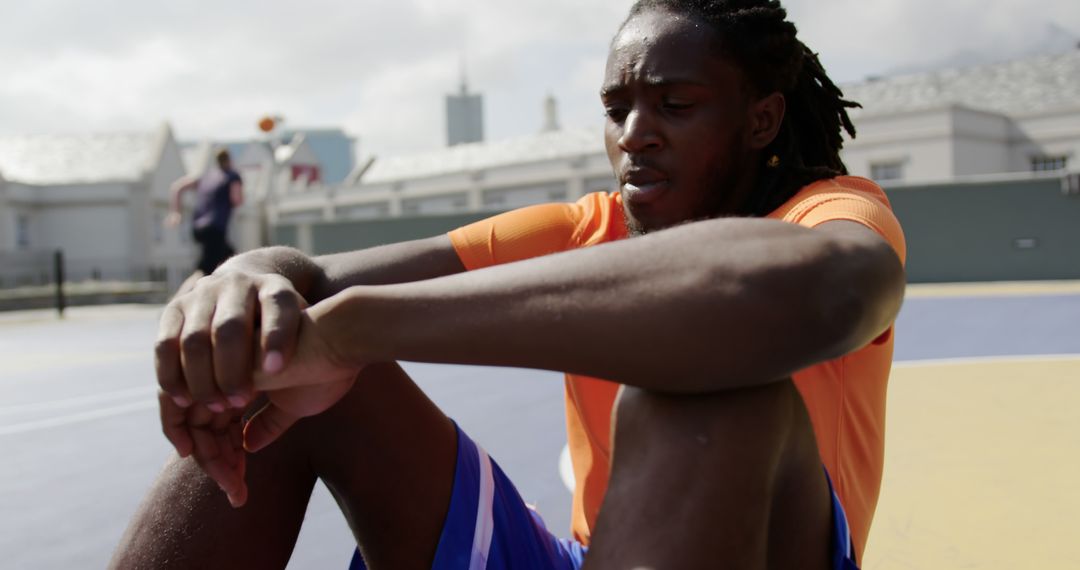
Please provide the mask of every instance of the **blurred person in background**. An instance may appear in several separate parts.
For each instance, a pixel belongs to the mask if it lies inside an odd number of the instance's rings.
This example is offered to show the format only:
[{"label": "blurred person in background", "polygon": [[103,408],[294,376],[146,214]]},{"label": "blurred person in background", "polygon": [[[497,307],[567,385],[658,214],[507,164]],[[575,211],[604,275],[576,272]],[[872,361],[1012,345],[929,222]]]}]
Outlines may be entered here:
[{"label": "blurred person in background", "polygon": [[230,155],[227,149],[220,149],[215,154],[216,166],[200,176],[185,176],[175,181],[170,187],[170,211],[165,220],[166,227],[177,228],[182,220],[181,204],[183,193],[195,190],[196,200],[192,216],[192,235],[200,247],[200,254],[194,273],[180,287],[179,292],[188,291],[198,278],[209,275],[234,254],[235,250],[228,242],[228,230],[233,210],[244,203],[243,184],[240,175],[233,169]]}]

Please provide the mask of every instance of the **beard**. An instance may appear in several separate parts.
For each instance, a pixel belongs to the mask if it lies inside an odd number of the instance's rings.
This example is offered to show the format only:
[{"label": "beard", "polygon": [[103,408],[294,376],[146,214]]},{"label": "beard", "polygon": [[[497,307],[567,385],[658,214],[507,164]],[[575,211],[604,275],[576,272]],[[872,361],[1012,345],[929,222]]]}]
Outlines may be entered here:
[{"label": "beard", "polygon": [[660,224],[648,225],[633,217],[624,202],[624,223],[630,237],[639,236],[671,227],[709,219],[738,216],[745,204],[749,202],[753,195],[759,157],[744,145],[746,125],[739,125],[730,135],[727,145],[726,156],[713,162],[713,168],[702,175],[702,188],[685,190],[697,194],[697,199],[677,218]]},{"label": "beard", "polygon": [[644,235],[649,233],[649,229],[644,226],[640,221],[632,217],[626,209],[624,204],[624,223],[629,237],[634,237]]},{"label": "beard", "polygon": [[[737,158],[733,156],[728,168],[718,168],[711,173],[697,203],[691,206],[687,215],[662,225],[647,225],[631,215],[628,207],[624,203],[624,224],[630,237],[640,236],[672,227],[704,220],[728,217],[737,217],[741,207],[750,197],[751,192],[742,191],[740,182],[744,179],[746,172],[742,167],[737,165],[743,164],[741,157]],[[742,196],[735,194],[747,194]]]}]

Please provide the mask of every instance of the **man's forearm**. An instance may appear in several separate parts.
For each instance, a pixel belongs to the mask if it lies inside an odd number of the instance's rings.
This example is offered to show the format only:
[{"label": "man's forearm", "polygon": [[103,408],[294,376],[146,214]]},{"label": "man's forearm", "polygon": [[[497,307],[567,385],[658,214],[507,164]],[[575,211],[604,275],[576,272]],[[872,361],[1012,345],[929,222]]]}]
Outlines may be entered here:
[{"label": "man's forearm", "polygon": [[780,222],[757,220],[719,220],[688,225],[648,236],[439,279],[385,287],[360,287],[348,290],[317,309],[320,323],[336,340],[344,359],[404,360],[543,368],[592,375],[657,390],[680,392],[708,391],[777,380],[816,362],[836,357],[869,341],[891,321],[898,307],[903,275],[897,260],[892,274],[880,275],[884,252],[846,243],[828,234]]},{"label": "man's forearm", "polygon": [[321,280],[315,284],[315,293],[320,299],[332,296],[350,287],[360,285],[382,285],[414,282],[461,273],[465,268],[446,234],[435,237],[386,245],[350,252],[317,257],[313,260],[321,269]]},{"label": "man's forearm", "polygon": [[258,249],[233,257],[219,268],[219,272],[234,270],[258,274],[272,273],[281,275],[293,283],[294,288],[312,305],[349,287],[359,285],[380,285],[411,282],[458,273],[465,270],[446,235],[382,246],[345,253],[322,256],[312,258],[293,248],[278,246]]}]

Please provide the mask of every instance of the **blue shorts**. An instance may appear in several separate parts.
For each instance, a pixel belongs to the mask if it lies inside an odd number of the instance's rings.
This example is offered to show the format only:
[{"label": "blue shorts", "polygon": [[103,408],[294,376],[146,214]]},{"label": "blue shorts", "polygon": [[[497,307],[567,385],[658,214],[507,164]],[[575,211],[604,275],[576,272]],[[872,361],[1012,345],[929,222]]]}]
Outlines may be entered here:
[{"label": "blue shorts", "polygon": [[[492,458],[455,425],[457,432],[457,458],[451,502],[432,566],[433,570],[577,570],[582,566],[588,548],[576,541],[556,538],[546,527],[540,516],[526,505],[509,479]],[[833,509],[833,570],[857,570],[846,516],[829,480]],[[366,566],[357,550],[350,564],[350,570],[365,570]]]}]

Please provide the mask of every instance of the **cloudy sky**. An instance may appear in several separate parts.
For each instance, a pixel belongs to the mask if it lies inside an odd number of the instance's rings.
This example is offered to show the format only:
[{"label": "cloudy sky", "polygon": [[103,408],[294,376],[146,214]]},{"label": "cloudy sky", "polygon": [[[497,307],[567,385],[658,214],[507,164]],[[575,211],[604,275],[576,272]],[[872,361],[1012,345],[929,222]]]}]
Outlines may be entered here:
[{"label": "cloudy sky", "polygon": [[[597,94],[608,42],[631,0],[268,0],[253,1],[37,0],[32,2],[0,1],[0,134],[76,133],[146,129],[168,120],[181,140],[254,137],[257,118],[268,113],[280,114],[294,127],[338,126],[360,139],[361,153],[387,155],[440,147],[444,138],[443,94],[456,90],[463,60],[471,87],[484,93],[487,139],[499,139],[534,132],[540,128],[542,99],[548,92],[557,96],[563,126],[599,126],[603,120]],[[1037,52],[1073,50],[1080,41],[1080,1],[1071,0],[788,0],[786,4],[805,42],[820,53],[832,77],[841,82],[953,62],[1007,59]]]}]

